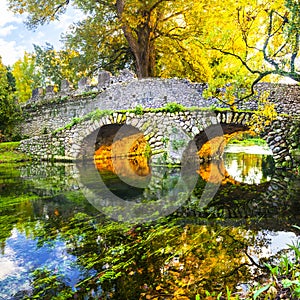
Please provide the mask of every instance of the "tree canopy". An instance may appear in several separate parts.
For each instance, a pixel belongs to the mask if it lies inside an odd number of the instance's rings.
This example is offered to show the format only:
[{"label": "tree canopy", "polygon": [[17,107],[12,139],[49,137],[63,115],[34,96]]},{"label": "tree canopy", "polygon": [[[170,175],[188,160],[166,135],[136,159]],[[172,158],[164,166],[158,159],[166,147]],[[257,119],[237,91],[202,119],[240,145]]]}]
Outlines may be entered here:
[{"label": "tree canopy", "polygon": [[10,6],[13,11],[19,13],[29,12],[27,23],[31,28],[58,18],[65,11],[67,6],[71,4],[83,11],[86,16],[83,20],[73,25],[70,31],[63,36],[67,47],[78,51],[81,55],[80,67],[84,70],[92,71],[98,68],[115,71],[125,67],[134,68],[139,78],[153,76],[169,76],[190,77],[195,80],[207,81],[210,74],[208,57],[201,47],[193,42],[193,37],[201,33],[203,19],[198,16],[202,9],[203,3],[179,0],[159,0],[139,1],[133,0],[99,1],[94,0],[84,1],[63,1],[59,0],[48,2],[43,1],[36,5],[35,0],[25,1],[9,0]]},{"label": "tree canopy", "polygon": [[[237,84],[237,88],[244,87],[250,83],[250,92],[243,96],[237,97],[241,100],[248,98],[254,94],[254,88],[255,84],[262,80],[274,80],[279,77],[286,77],[294,80],[300,82],[299,48],[300,44],[299,34],[300,22],[300,9],[299,2],[291,0],[280,1],[249,1],[247,4],[242,2],[234,8],[232,15],[227,16],[223,19],[224,23],[220,22],[214,26],[214,30],[207,34],[208,38],[205,42],[205,48],[218,51],[221,54],[239,63],[242,73],[237,70],[231,70],[238,74],[233,77]],[[226,78],[223,77],[221,84],[225,85]],[[236,31],[231,28],[232,24],[236,24]]]},{"label": "tree canopy", "polygon": [[[73,24],[63,37],[68,55],[72,55],[76,62],[70,69],[80,74],[89,74],[100,68],[115,72],[125,67],[135,69],[139,78],[152,76],[165,77],[184,77],[196,81],[209,82],[211,87],[207,94],[218,96],[220,100],[230,104],[238,99],[245,99],[254,93],[254,85],[261,80],[270,80],[271,76],[285,76],[300,82],[299,67],[299,45],[300,7],[297,0],[277,0],[272,2],[265,0],[186,1],[182,0],[150,0],[146,1],[130,0],[57,0],[51,1],[21,0],[8,0],[11,9],[16,13],[28,13],[27,25],[31,28],[58,19],[70,5],[83,11],[84,17],[80,22]],[[231,85],[226,89],[226,93],[220,93],[220,87]],[[64,69],[67,69],[71,63],[67,58]]]}]

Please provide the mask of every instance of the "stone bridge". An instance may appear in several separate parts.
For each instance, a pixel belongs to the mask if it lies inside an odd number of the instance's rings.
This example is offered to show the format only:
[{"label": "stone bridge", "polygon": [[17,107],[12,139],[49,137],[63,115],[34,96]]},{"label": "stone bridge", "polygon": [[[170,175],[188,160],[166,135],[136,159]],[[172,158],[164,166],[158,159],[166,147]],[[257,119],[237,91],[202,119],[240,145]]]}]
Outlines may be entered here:
[{"label": "stone bridge", "polygon": [[[45,159],[78,160],[94,157],[96,151],[100,149],[99,158],[109,150],[111,157],[133,156],[138,152],[148,153],[151,157],[153,163],[161,164],[172,163],[182,163],[182,159],[189,160],[197,151],[201,161],[222,155],[224,147],[229,137],[238,132],[249,130],[248,123],[257,107],[257,102],[255,98],[248,102],[242,104],[236,113],[222,108],[216,99],[206,99],[201,95],[206,88],[206,84],[194,84],[186,80],[170,79],[152,79],[136,80],[128,71],[117,77],[111,77],[108,73],[104,72],[99,75],[98,85],[93,87],[84,80],[80,82],[78,91],[72,91],[68,84],[64,81],[60,94],[55,94],[51,88],[47,88],[45,96],[41,94],[40,90],[35,91],[32,99],[23,107],[24,121],[20,129],[23,135],[31,137],[21,142],[20,149],[37,158]],[[294,153],[299,147],[300,86],[294,85],[280,85],[260,84],[257,92],[268,91],[270,100],[274,103],[279,114],[277,118],[270,126],[266,126],[260,134],[267,142],[273,152],[276,165],[290,167],[296,164]],[[206,147],[210,150],[205,152]]]}]

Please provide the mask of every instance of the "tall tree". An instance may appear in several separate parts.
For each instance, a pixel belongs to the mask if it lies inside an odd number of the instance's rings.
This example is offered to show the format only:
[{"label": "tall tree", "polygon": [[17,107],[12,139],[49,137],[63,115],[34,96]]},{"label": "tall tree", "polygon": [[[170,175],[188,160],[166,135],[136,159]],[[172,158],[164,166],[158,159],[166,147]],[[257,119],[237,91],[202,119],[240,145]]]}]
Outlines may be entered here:
[{"label": "tall tree", "polygon": [[15,83],[16,87],[15,95],[19,103],[25,102],[31,97],[33,89],[40,86],[41,82],[41,78],[38,70],[35,65],[35,59],[34,55],[25,52],[23,58],[14,63],[12,69],[12,73],[15,79]]},{"label": "tall tree", "polygon": [[[300,10],[298,0],[278,0],[274,1],[262,0],[189,1],[179,0],[149,0],[145,1],[131,0],[56,0],[52,1],[22,0],[8,0],[13,11],[19,13],[28,13],[28,25],[33,27],[59,19],[69,5],[80,9],[84,14],[83,20],[73,25],[70,31],[64,35],[64,40],[68,48],[76,50],[81,55],[77,57],[79,69],[85,72],[92,72],[98,68],[114,71],[124,67],[135,68],[139,78],[151,76],[170,77],[168,76],[186,77],[196,81],[211,81],[215,96],[222,91],[221,87],[229,83],[231,87],[226,89],[226,95],[219,98],[228,104],[249,97],[254,91],[254,85],[262,79],[267,80],[272,75],[290,77],[299,82],[299,68],[297,64],[299,57],[299,44]],[[250,94],[245,96],[244,90],[250,87]]]},{"label": "tall tree", "polygon": [[13,127],[18,117],[18,110],[13,96],[14,88],[13,79],[12,75],[3,64],[0,56],[0,131],[6,135],[10,135],[12,133]]},{"label": "tall tree", "polygon": [[[85,12],[85,19],[73,25],[72,31],[64,37],[69,46],[77,48],[83,55],[86,62],[85,66],[92,64],[94,68],[98,68],[112,69],[116,66],[129,66],[135,65],[136,72],[139,78],[159,75],[157,60],[162,56],[170,52],[169,47],[174,54],[176,48],[182,50],[177,53],[183,53],[182,58],[188,68],[199,71],[205,64],[201,67],[194,67],[194,59],[188,56],[189,51],[183,51],[190,46],[184,42],[191,37],[191,29],[196,34],[200,26],[190,26],[189,15],[199,4],[192,1],[176,0],[153,0],[143,1],[131,0],[101,1],[97,0],[73,1],[66,0],[40,1],[37,6],[36,0],[21,1],[17,0],[9,0],[10,7],[14,12],[21,13],[28,12],[29,16],[27,22],[29,26],[33,27],[58,19],[61,14],[65,12],[67,6],[71,4]],[[168,67],[166,60],[158,66],[164,68]],[[200,18],[195,25],[199,25]]]}]

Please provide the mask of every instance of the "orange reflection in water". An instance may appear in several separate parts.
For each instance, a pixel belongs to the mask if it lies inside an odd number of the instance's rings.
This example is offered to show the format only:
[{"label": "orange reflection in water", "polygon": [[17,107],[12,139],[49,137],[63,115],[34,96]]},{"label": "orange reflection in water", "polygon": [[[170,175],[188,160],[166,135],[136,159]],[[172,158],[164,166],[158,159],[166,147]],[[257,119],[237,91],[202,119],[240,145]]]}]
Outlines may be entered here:
[{"label": "orange reflection in water", "polygon": [[144,177],[150,174],[151,170],[149,166],[147,157],[139,155],[141,156],[130,157],[126,157],[112,158],[111,157],[100,159],[95,158],[95,162],[96,168],[100,171],[109,171],[114,173],[118,175],[129,177],[136,177],[136,175]]},{"label": "orange reflection in water", "polygon": [[133,177],[140,176],[144,177],[152,173],[148,164],[148,159],[145,155],[147,147],[147,143],[142,133],[137,133],[129,136],[124,137],[115,141],[110,145],[101,145],[95,152],[94,158],[95,164],[98,170],[103,170],[110,171],[120,176]]},{"label": "orange reflection in water", "polygon": [[221,156],[224,151],[225,146],[227,142],[227,138],[224,136],[220,136],[222,137],[216,137],[210,140],[204,144],[198,152],[199,157],[202,158],[217,157]]},{"label": "orange reflection in water", "polygon": [[204,144],[203,144],[201,148],[197,153],[200,158],[205,158],[203,159],[214,157],[212,158],[217,158],[222,157],[225,147],[227,144],[232,138],[240,136],[246,133],[251,134],[253,133],[249,131],[245,132],[238,131],[230,134],[223,134],[222,136],[218,136],[211,139]]},{"label": "orange reflection in water", "polygon": [[204,180],[207,182],[218,184],[220,183],[224,185],[228,183],[236,184],[240,184],[233,178],[232,178],[225,168],[224,162],[223,160],[219,160],[217,161],[212,161],[208,163],[202,164],[201,164],[199,169],[197,172],[202,178]]}]

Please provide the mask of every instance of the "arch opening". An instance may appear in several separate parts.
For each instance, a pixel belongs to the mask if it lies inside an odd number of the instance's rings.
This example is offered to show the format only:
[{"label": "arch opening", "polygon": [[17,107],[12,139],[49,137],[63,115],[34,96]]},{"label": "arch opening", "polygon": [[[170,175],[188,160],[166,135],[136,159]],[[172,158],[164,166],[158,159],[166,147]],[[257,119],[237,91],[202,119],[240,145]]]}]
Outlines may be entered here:
[{"label": "arch opening", "polygon": [[102,126],[98,132],[95,145],[94,160],[97,169],[101,172],[109,172],[118,176],[125,184],[139,188],[147,186],[150,179],[151,171],[149,164],[149,160],[150,148],[142,132],[133,126],[124,124],[111,124]]},{"label": "arch opening", "polygon": [[224,162],[225,168],[229,175],[237,181],[248,184],[259,184],[271,181],[273,175],[275,171],[275,164],[272,152],[266,141],[262,139],[258,136],[248,132],[242,132],[232,136],[225,148]]},{"label": "arch opening", "polygon": [[138,129],[130,125],[122,124],[110,124],[102,126],[98,132],[96,139],[95,148],[95,159],[107,158],[116,157],[120,157],[147,156],[149,153],[150,148],[142,132]]},{"label": "arch opening", "polygon": [[[207,128],[194,137],[194,141],[198,150],[197,154],[202,162],[207,161],[214,159],[221,159],[223,155],[225,147],[229,140],[235,135],[239,132],[249,131],[249,127],[245,125],[241,124],[221,124],[219,125],[212,125]],[[222,130],[220,130],[220,125],[221,127]]]},{"label": "arch opening", "polygon": [[[242,183],[249,184],[260,184],[271,180],[274,169],[274,162],[272,152],[266,143],[251,131],[249,130],[248,126],[236,124],[222,124],[223,135],[216,131],[214,125],[199,134],[195,138],[195,142],[198,150],[197,155],[200,159],[201,164],[198,173],[205,181],[209,181],[213,183],[220,181],[223,185],[227,183],[236,184]],[[237,151],[235,145],[240,143],[240,147],[241,151]],[[244,146],[248,143],[248,147]]]}]

